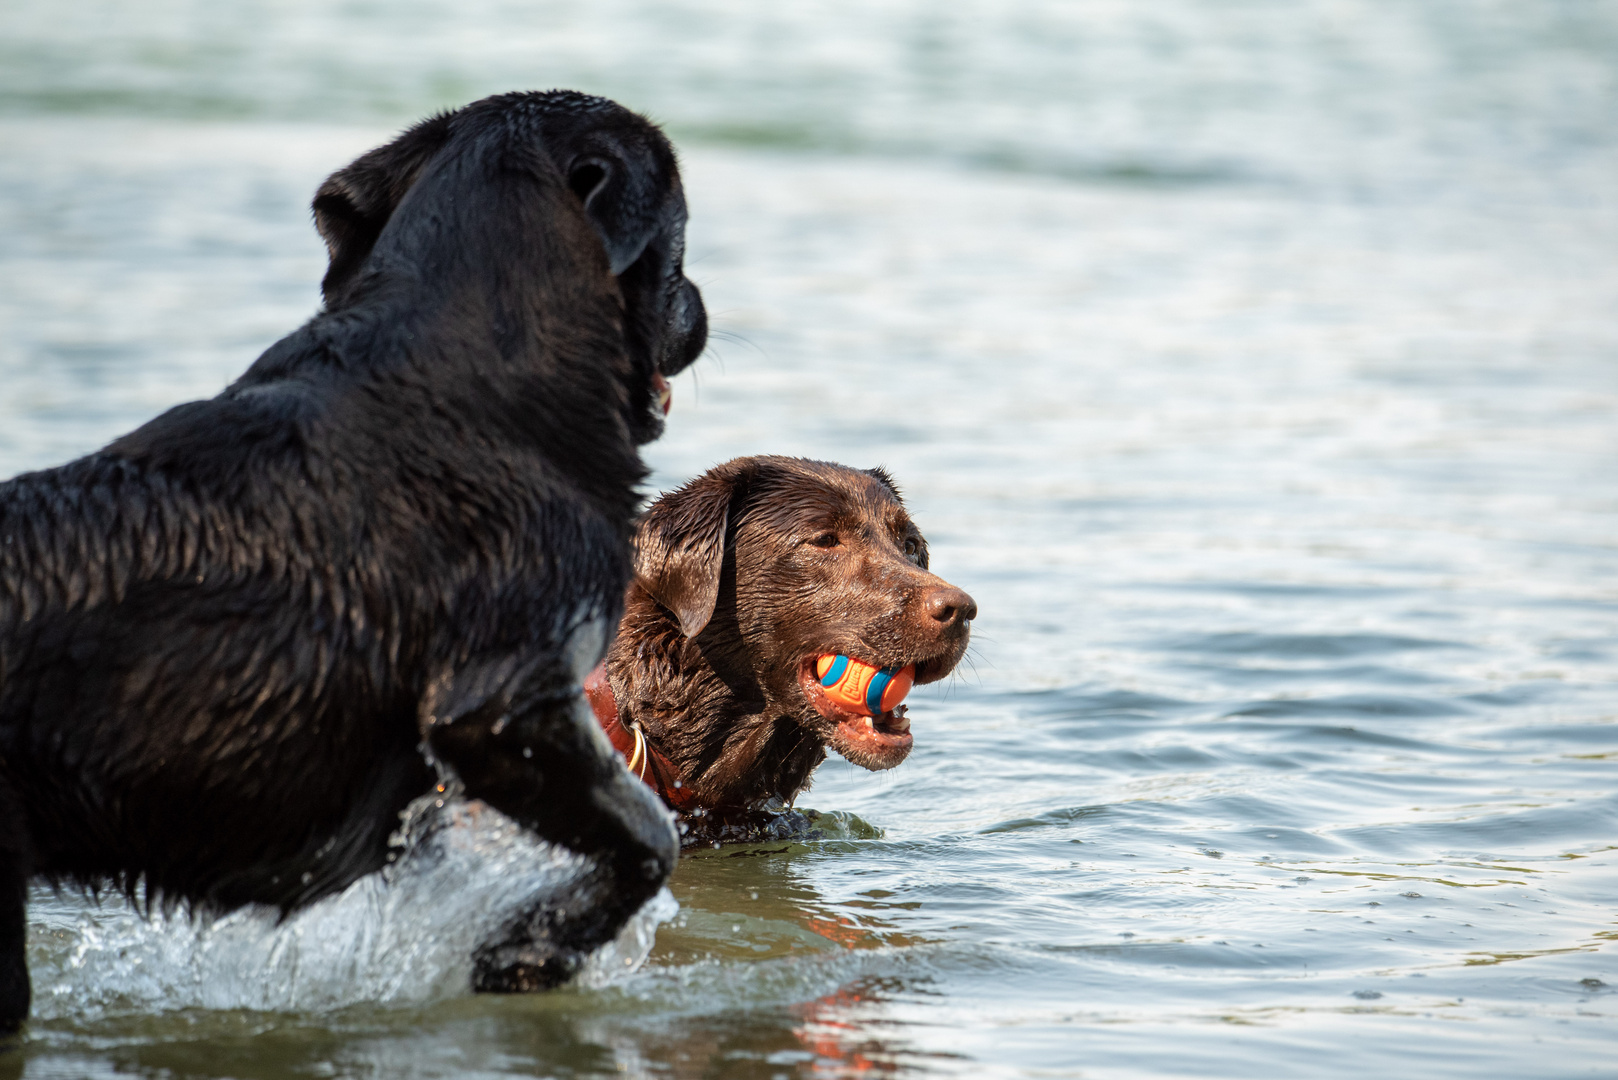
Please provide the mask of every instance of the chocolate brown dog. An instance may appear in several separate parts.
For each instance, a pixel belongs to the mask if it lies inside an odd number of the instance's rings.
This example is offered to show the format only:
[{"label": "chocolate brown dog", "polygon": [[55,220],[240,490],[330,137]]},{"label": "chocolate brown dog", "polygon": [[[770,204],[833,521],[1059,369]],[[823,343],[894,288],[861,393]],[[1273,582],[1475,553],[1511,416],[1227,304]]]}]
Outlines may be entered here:
[{"label": "chocolate brown dog", "polygon": [[[854,712],[830,699],[821,689],[814,664],[822,654],[841,653],[880,667],[916,664],[916,683],[935,682],[950,673],[966,652],[977,605],[968,594],[928,572],[928,549],[887,473],[788,457],[762,456],[728,461],[651,505],[637,534],[636,578],[627,591],[624,616],[605,665],[619,725],[644,739],[635,769],[678,810],[731,811],[792,802],[831,748],[864,769],[885,770],[902,763],[913,745],[903,705],[875,717]],[[606,697],[598,683],[594,697],[599,715]]]}]

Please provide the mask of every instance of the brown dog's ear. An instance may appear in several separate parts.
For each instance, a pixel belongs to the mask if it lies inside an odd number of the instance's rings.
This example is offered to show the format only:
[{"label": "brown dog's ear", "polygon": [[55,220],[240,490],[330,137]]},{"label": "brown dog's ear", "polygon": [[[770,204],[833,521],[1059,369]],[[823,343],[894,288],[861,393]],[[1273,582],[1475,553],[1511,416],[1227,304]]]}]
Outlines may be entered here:
[{"label": "brown dog's ear", "polygon": [[879,466],[865,470],[866,474],[871,476],[887,487],[897,501],[903,506],[903,497],[896,483],[885,467]]},{"label": "brown dog's ear", "polygon": [[451,115],[443,114],[419,123],[388,144],[367,153],[326,179],[311,202],[316,227],[328,247],[329,266],[322,283],[322,294],[328,305],[345,289],[371,251],[387,221],[428,162],[450,137]]},{"label": "brown dog's ear", "polygon": [[636,538],[636,577],[639,584],[661,605],[675,615],[686,638],[696,638],[711,619],[718,597],[732,500],[735,493],[736,473],[722,468],[710,472],[652,504],[642,519]]}]

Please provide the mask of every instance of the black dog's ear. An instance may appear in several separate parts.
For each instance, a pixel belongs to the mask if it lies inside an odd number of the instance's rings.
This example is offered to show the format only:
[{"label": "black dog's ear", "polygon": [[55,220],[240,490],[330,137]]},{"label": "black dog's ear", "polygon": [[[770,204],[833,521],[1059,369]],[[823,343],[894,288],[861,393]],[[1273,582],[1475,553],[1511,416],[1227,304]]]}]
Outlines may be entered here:
[{"label": "black dog's ear", "polygon": [[443,114],[419,123],[388,144],[367,153],[329,177],[318,190],[312,203],[315,226],[328,247],[329,268],[322,282],[322,294],[328,305],[346,287],[371,251],[381,231],[428,161],[441,149],[450,135],[451,115]]},{"label": "black dog's ear", "polygon": [[736,473],[721,469],[710,472],[657,501],[642,518],[635,542],[636,580],[661,605],[676,616],[687,639],[699,635],[713,615],[719,592],[731,505],[736,489]]},{"label": "black dog's ear", "polygon": [[605,245],[613,276],[618,276],[635,263],[665,224],[665,196],[659,189],[673,173],[672,159],[661,161],[656,147],[635,145],[643,140],[597,135],[591,151],[571,160],[566,169],[568,186],[579,199]]}]

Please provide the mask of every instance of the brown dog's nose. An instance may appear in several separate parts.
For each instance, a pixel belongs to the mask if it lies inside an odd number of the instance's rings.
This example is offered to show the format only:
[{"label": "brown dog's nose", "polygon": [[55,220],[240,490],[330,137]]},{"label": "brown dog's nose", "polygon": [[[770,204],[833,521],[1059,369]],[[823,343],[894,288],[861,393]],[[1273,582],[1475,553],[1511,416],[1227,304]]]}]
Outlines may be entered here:
[{"label": "brown dog's nose", "polygon": [[925,610],[932,619],[947,625],[953,625],[974,620],[977,614],[977,605],[971,596],[960,589],[952,586],[946,586],[929,591],[924,601]]}]

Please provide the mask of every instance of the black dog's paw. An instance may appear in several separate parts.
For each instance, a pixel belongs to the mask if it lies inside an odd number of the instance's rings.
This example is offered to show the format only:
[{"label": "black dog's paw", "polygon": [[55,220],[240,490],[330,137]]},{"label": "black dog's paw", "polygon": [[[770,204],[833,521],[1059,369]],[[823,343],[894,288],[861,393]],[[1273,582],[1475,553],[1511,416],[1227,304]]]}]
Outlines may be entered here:
[{"label": "black dog's paw", "polygon": [[570,981],[584,965],[585,955],[569,951],[550,951],[531,942],[519,945],[505,944],[485,947],[475,952],[472,988],[477,993],[528,993],[554,989]]},{"label": "black dog's paw", "polygon": [[472,989],[476,992],[515,993],[554,989],[576,978],[592,953],[610,943],[643,902],[642,896],[632,894],[628,904],[622,876],[599,869],[574,882],[565,899],[547,898],[509,922],[499,934],[480,945],[473,953]]}]

